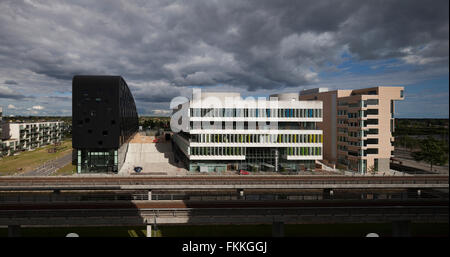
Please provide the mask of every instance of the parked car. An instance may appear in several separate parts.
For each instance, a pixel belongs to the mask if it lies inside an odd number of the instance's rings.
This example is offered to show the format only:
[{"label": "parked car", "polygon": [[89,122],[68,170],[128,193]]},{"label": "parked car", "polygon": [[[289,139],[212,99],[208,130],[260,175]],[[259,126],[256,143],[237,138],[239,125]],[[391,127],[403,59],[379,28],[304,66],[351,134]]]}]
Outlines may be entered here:
[{"label": "parked car", "polygon": [[240,170],[239,174],[242,175],[249,175],[250,173],[249,172],[244,170]]},{"label": "parked car", "polygon": [[142,167],[136,166],[138,167],[134,167],[134,171],[137,173],[141,172],[143,169]]}]

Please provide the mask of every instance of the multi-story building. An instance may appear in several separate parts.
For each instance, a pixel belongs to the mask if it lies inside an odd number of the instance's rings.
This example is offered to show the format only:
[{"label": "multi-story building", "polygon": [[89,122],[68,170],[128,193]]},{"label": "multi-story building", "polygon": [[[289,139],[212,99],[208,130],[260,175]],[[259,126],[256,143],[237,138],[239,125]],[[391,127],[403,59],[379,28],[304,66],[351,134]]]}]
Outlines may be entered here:
[{"label": "multi-story building", "polygon": [[73,116],[72,123],[73,145],[77,168],[77,173],[88,172],[103,172],[110,171],[115,172],[119,171],[125,160],[125,156],[127,151],[128,142],[138,130],[138,118],[134,99],[124,79],[119,76],[74,76],[73,81],[73,97],[72,110]]},{"label": "multi-story building", "polygon": [[8,156],[13,155],[17,152],[20,151],[19,144],[19,140],[17,139],[6,139],[8,140],[3,140],[2,145],[2,147],[0,155],[3,156]]},{"label": "multi-story building", "polygon": [[339,90],[329,91],[323,88],[300,91],[300,100],[318,100],[323,102],[323,122],[318,123],[318,127],[324,132],[324,160],[339,167],[346,168],[357,172],[364,173],[368,171],[389,171],[390,159],[393,155],[394,145],[394,138],[391,133],[394,132],[394,122],[395,100],[403,100],[404,87],[376,87],[356,90]]},{"label": "multi-story building", "polygon": [[3,155],[12,155],[18,151],[35,149],[43,146],[61,141],[65,130],[64,122],[60,121],[56,121],[52,122],[42,122],[20,123],[2,123],[2,130],[3,147],[2,151]]},{"label": "multi-story building", "polygon": [[3,155],[3,146],[4,148],[2,141],[2,121],[3,123],[2,118],[2,107],[0,107],[0,157],[4,156]]},{"label": "multi-story building", "polygon": [[198,94],[194,92],[193,99],[179,106],[175,112],[184,112],[188,121],[184,130],[174,134],[174,147],[177,154],[186,164],[190,171],[214,171],[237,170],[242,169],[252,171],[296,171],[306,169],[314,169],[316,160],[322,160],[322,131],[315,125],[322,120],[322,101],[299,101],[298,94],[285,94],[273,95],[268,99],[242,99],[239,93],[225,93],[211,92]]}]

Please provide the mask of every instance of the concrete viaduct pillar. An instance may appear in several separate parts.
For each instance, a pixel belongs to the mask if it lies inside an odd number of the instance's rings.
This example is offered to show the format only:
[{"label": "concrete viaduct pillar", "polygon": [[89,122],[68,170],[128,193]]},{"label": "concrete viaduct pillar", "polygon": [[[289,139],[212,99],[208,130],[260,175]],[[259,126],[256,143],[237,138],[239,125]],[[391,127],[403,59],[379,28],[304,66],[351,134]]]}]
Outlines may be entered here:
[{"label": "concrete viaduct pillar", "polygon": [[20,231],[20,225],[8,225],[8,237],[19,237],[21,236]]},{"label": "concrete viaduct pillar", "polygon": [[150,188],[148,191],[148,200],[151,201],[152,199],[152,191]]},{"label": "concrete viaduct pillar", "polygon": [[422,190],[418,188],[410,188],[408,189],[407,190],[407,198],[420,198],[423,190]]},{"label": "concrete viaduct pillar", "polygon": [[146,231],[147,229],[147,237],[152,237],[152,226],[153,225],[147,224]]},{"label": "concrete viaduct pillar", "polygon": [[284,223],[282,222],[273,222],[272,227],[272,237],[284,237]]},{"label": "concrete viaduct pillar", "polygon": [[410,237],[411,235],[411,222],[407,220],[403,220],[401,221],[393,221],[392,224],[392,236],[395,237]]},{"label": "concrete viaduct pillar", "polygon": [[244,189],[238,189],[237,191],[238,195],[238,199],[244,199],[244,195],[245,197],[244,193]]},{"label": "concrete viaduct pillar", "polygon": [[334,192],[333,189],[326,188],[328,189],[323,189],[323,199],[333,199]]}]

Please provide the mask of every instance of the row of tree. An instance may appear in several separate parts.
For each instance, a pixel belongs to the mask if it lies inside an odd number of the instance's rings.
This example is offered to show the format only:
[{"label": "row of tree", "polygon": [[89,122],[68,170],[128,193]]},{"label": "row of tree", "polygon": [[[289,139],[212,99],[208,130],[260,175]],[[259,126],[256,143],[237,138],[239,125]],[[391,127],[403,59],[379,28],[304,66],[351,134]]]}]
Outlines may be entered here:
[{"label": "row of tree", "polygon": [[170,119],[168,118],[140,118],[139,121],[139,125],[143,127],[143,129],[148,129],[155,130],[162,129],[166,130],[170,128]]},{"label": "row of tree", "polygon": [[442,141],[438,140],[430,136],[425,139],[419,141],[419,150],[412,153],[412,157],[417,161],[423,161],[430,164],[430,170],[432,171],[434,165],[439,165],[441,166],[447,164],[449,155],[449,149],[448,144]]}]

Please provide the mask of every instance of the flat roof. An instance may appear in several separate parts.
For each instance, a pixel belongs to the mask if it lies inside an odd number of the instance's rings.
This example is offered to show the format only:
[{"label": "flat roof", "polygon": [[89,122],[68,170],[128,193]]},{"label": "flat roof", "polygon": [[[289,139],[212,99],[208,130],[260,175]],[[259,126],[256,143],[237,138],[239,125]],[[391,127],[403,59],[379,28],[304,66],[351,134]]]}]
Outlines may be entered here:
[{"label": "flat roof", "polygon": [[300,95],[317,94],[316,93],[328,92],[330,90],[327,88],[314,88],[312,89],[301,90],[300,92]]}]

